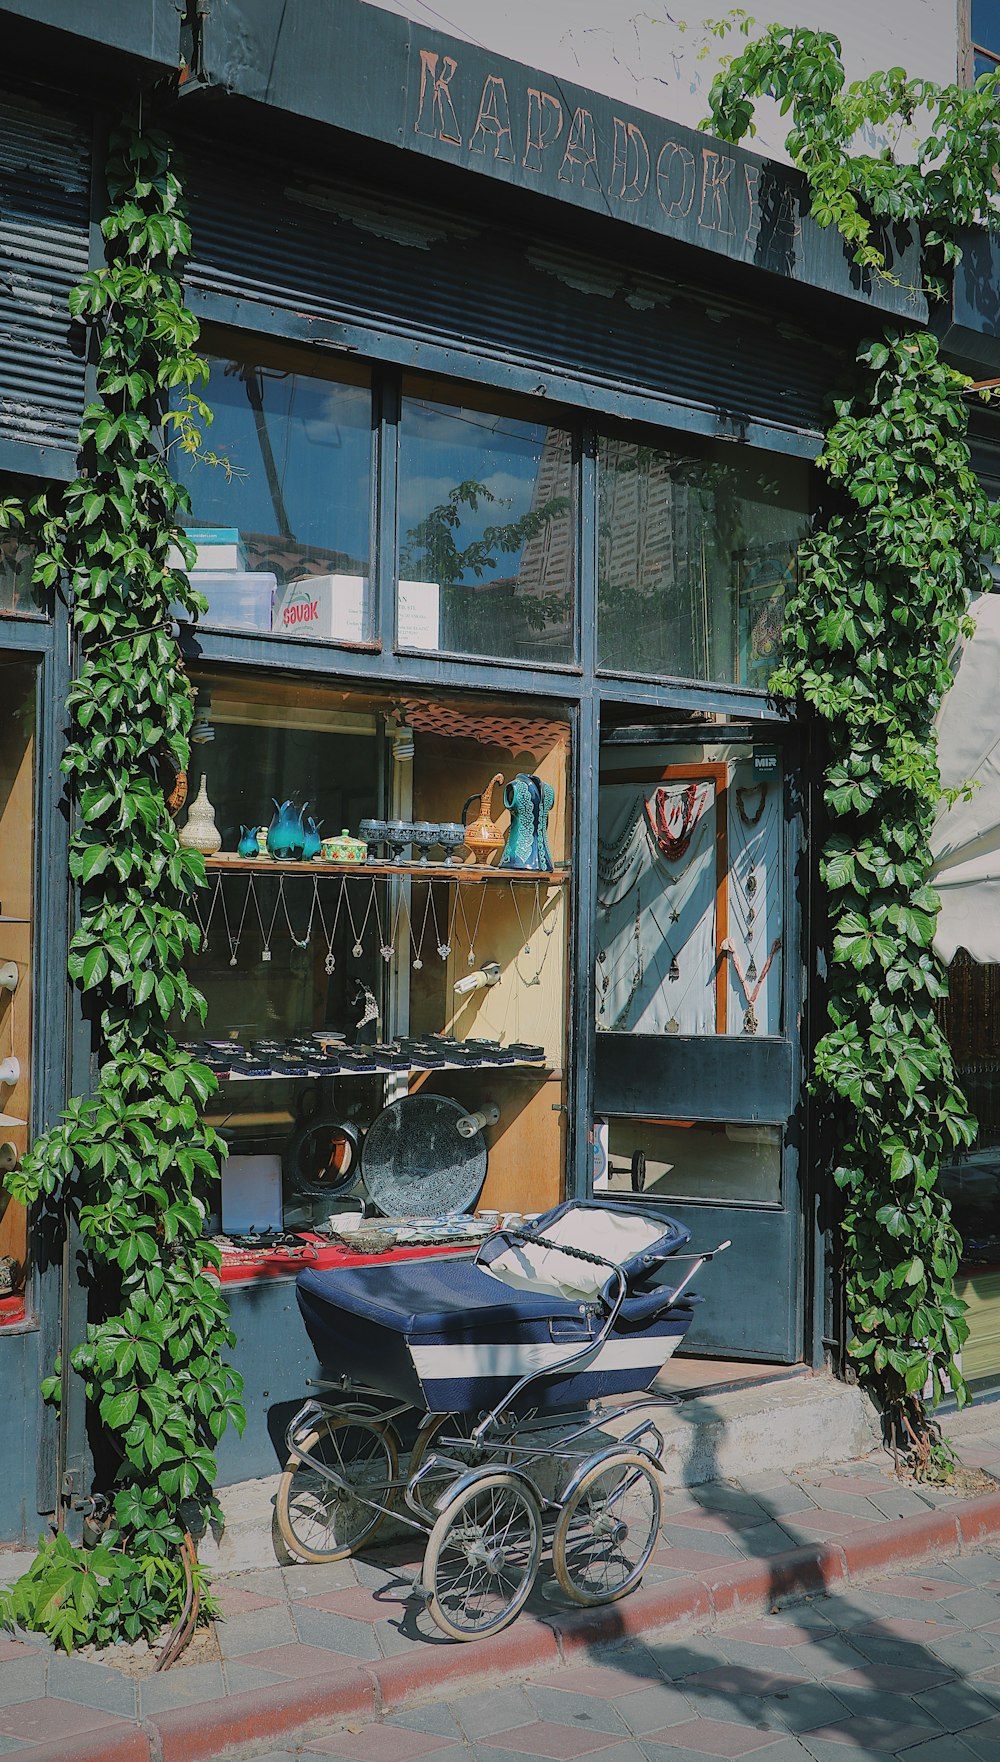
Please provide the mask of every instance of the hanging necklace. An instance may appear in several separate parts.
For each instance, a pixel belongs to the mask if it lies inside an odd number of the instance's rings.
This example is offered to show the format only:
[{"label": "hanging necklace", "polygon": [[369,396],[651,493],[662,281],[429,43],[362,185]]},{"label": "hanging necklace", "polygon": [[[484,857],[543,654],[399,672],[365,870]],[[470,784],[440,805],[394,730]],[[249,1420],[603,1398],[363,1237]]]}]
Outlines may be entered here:
[{"label": "hanging necklace", "polygon": [[[207,953],[209,948],[209,932],[216,907],[219,902],[222,886],[222,874],[218,873],[216,877],[214,888],[206,916],[202,917],[199,907],[197,889],[192,894],[192,902],[197,920],[202,933],[201,953]],[[225,908],[223,902],[223,911],[225,916]]]},{"label": "hanging necklace", "polygon": [[453,946],[458,908],[459,885],[456,881],[454,889],[454,896],[451,902],[444,942],[438,942],[438,954],[442,961],[446,961],[450,955]]},{"label": "hanging necklace", "polygon": [[328,976],[333,974],[336,964],[334,945],[340,913],[346,888],[346,876],[340,875],[340,888],[334,912],[332,927],[328,931],[321,899],[319,903],[320,922],[327,951],[324,963],[325,971]]},{"label": "hanging necklace", "polygon": [[446,929],[443,940],[437,913],[433,883],[428,881],[428,896],[430,901],[434,939],[439,957],[443,961],[447,959],[451,949],[450,930]]},{"label": "hanging necklace", "polygon": [[414,942],[412,913],[409,917],[409,924],[410,942],[414,957],[412,961],[413,969],[419,971],[423,968],[422,949],[426,929],[430,906],[432,887],[428,880],[424,910],[418,939]]},{"label": "hanging necklace", "polygon": [[376,881],[372,877],[369,897],[360,931],[357,929],[351,904],[350,889],[347,883],[348,879],[345,875],[344,879],[346,890],[346,903],[350,929],[354,939],[353,943],[352,952],[355,958],[360,958],[363,953],[363,939],[373,904],[376,899]]},{"label": "hanging necklace", "polygon": [[[278,911],[283,901],[284,876],[279,880],[279,887],[269,924],[266,931],[255,887],[251,888],[259,927],[262,939],[262,947],[261,960],[266,963],[271,961],[271,942],[277,920]],[[251,875],[251,883],[255,879]]]},{"label": "hanging necklace", "polygon": [[525,930],[519,907],[516,883],[510,882],[510,889],[522,942],[521,954],[529,955],[531,951],[531,938],[536,929],[541,931],[546,940],[535,972],[526,978],[522,973],[518,964],[520,956],[515,958],[515,968],[522,983],[527,986],[536,986],[540,983],[542,970],[546,959],[551,938],[556,928],[554,921],[550,928],[546,926],[542,909],[539,883],[535,883],[533,906],[527,933]]},{"label": "hanging necklace", "polygon": [[743,1032],[751,1036],[758,1031],[759,1023],[755,1008],[756,1002],[776,954],[782,945],[782,938],[779,936],[774,939],[760,975],[755,984],[751,985],[749,969],[744,975],[731,940],[727,938],[722,947],[733,965],[747,1001],[747,1005],[743,1019]]},{"label": "hanging necklace", "polygon": [[279,898],[282,905],[285,923],[292,943],[301,950],[307,949],[310,943],[316,903],[317,879],[313,876],[313,887],[314,891],[306,929],[304,937],[298,937],[295,933],[290,919],[287,902],[284,891],[284,876],[282,876],[279,886]]},{"label": "hanging necklace", "polygon": [[487,887],[488,883],[482,882],[478,912],[474,929],[470,935],[468,922],[460,883],[457,887],[458,900],[460,907],[469,950],[466,963],[473,968],[475,964],[475,942],[477,938],[484,907]]},{"label": "hanging necklace", "polygon": [[[626,1020],[643,980],[643,969],[640,926],[641,907],[640,899],[637,894],[633,931],[634,967],[630,989],[624,1004],[611,1022],[598,1020],[598,1029],[610,1032],[618,1030]],[[600,978],[599,985],[601,994],[599,1004],[599,1018],[606,1011],[608,994],[610,987],[610,976],[607,972],[607,954],[603,949],[598,956],[598,961],[605,969]]]},{"label": "hanging necklace", "polygon": [[675,982],[680,979],[680,968],[677,954],[673,949],[658,920],[652,902],[649,902],[646,907],[655,927],[659,933],[665,950],[671,957],[667,975],[668,981]]},{"label": "hanging necklace", "polygon": [[383,928],[377,894],[375,898],[376,925],[381,955],[386,965],[391,961],[395,952],[403,907],[406,895],[404,887],[399,886],[396,901],[395,912],[391,921],[387,926],[388,935]]},{"label": "hanging necklace", "polygon": [[235,936],[232,935],[225,898],[221,897],[221,905],[225,935],[230,949],[230,966],[235,967],[237,963],[238,950],[247,913],[251,893],[253,892],[253,875],[248,877],[248,887],[244,898],[242,910]]},{"label": "hanging necklace", "polygon": [[633,807],[634,812],[624,832],[616,839],[610,842],[603,841],[598,833],[597,846],[597,868],[599,877],[608,882],[618,879],[627,867],[642,820],[643,800],[641,796],[636,798]]},{"label": "hanging necklace", "polygon": [[692,782],[684,788],[681,798],[670,800],[666,787],[656,789],[652,797],[644,803],[644,810],[649,829],[659,850],[670,861],[678,861],[688,850],[694,830],[706,805],[709,792],[707,786]]},{"label": "hanging necklace", "polygon": [[[756,785],[736,788],[735,793],[740,822],[747,828],[753,828],[758,824],[763,813],[769,787],[765,780]],[[758,804],[755,812],[751,813],[747,812],[746,803],[749,797],[756,794],[759,796]]]}]

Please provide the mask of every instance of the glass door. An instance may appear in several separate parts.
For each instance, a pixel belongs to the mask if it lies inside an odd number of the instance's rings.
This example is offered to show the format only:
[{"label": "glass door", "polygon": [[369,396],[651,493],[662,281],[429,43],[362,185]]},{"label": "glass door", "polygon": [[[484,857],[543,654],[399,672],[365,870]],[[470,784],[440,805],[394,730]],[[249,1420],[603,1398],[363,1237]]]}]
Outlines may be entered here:
[{"label": "glass door", "polygon": [[605,726],[602,736],[594,913],[594,1105],[595,1187],[658,1202],[689,1226],[696,1247],[731,1238],[734,1248],[705,1281],[706,1303],[690,1336],[689,1351],[792,1361],[801,1356],[802,1225],[797,1176],[800,946],[796,880],[799,840],[799,797],[794,762],[770,729],[693,726],[677,722],[655,726]]}]

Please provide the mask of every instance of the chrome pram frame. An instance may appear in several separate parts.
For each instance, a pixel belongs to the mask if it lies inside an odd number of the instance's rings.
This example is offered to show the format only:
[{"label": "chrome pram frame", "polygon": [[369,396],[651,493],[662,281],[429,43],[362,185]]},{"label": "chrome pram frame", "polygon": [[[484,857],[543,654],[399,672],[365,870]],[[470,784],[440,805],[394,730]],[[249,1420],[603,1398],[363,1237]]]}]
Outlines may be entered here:
[{"label": "chrome pram frame", "polygon": [[[664,1440],[649,1410],[676,1398],[651,1394],[609,1406],[601,1402],[576,1411],[541,1412],[525,1408],[521,1398],[533,1384],[558,1376],[598,1354],[619,1318],[629,1288],[623,1265],[532,1231],[507,1230],[504,1235],[599,1266],[610,1274],[603,1294],[608,1309],[598,1333],[554,1363],[520,1375],[494,1407],[478,1415],[424,1412],[403,1474],[399,1473],[400,1445],[394,1422],[419,1410],[349,1376],[310,1382],[327,1398],[309,1397],[286,1427],[288,1461],[275,1503],[279,1530],[290,1555],[308,1562],[331,1562],[361,1551],[391,1512],[395,1522],[428,1536],[417,1590],[439,1629],[454,1640],[471,1640],[500,1632],[521,1610],[535,1582],[544,1541],[550,1543],[554,1576],[572,1604],[591,1606],[616,1600],[637,1586],[659,1538],[662,1509],[660,1470]],[[678,1304],[703,1266],[730,1246],[728,1241],[709,1251],[669,1258],[692,1264],[668,1296],[668,1306]],[[616,1429],[634,1414],[642,1416],[622,1433]],[[607,1439],[595,1449],[595,1433]]]}]

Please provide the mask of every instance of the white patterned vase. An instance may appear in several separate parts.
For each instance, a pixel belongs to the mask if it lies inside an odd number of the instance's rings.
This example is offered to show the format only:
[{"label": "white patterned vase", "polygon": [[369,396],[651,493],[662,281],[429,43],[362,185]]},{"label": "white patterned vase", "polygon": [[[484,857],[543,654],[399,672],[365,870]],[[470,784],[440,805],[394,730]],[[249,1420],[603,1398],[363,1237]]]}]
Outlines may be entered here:
[{"label": "white patterned vase", "polygon": [[182,846],[199,851],[207,855],[217,853],[222,847],[222,836],[216,825],[215,811],[207,795],[207,781],[203,774],[197,795],[190,803],[187,820],[179,835],[179,842]]}]

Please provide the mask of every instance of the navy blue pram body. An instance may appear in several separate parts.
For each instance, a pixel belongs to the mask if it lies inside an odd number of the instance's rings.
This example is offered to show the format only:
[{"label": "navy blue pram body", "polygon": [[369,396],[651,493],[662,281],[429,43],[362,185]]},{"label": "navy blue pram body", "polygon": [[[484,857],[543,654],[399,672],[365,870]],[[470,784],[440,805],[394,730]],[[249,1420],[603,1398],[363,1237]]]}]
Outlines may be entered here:
[{"label": "navy blue pram body", "polygon": [[[476,1262],[438,1259],[342,1270],[305,1269],[297,1279],[297,1300],[316,1355],[329,1375],[353,1379],[432,1412],[472,1413],[495,1406],[525,1373],[541,1373],[524,1394],[523,1405],[542,1411],[572,1408],[592,1399],[647,1389],[689,1328],[699,1298],[686,1291],[674,1301],[673,1283],[662,1283],[664,1264],[690,1241],[686,1228],[658,1211],[597,1201],[565,1203],[527,1226],[528,1242],[516,1242],[501,1230],[482,1247]],[[605,1268],[596,1274],[555,1249],[532,1251],[530,1236],[560,1237],[567,1243],[593,1241],[593,1251],[621,1268],[626,1292],[610,1334],[599,1344],[619,1283]],[[558,1366],[583,1351],[590,1339],[596,1348],[561,1375]],[[615,1233],[629,1253],[616,1252]]]}]

